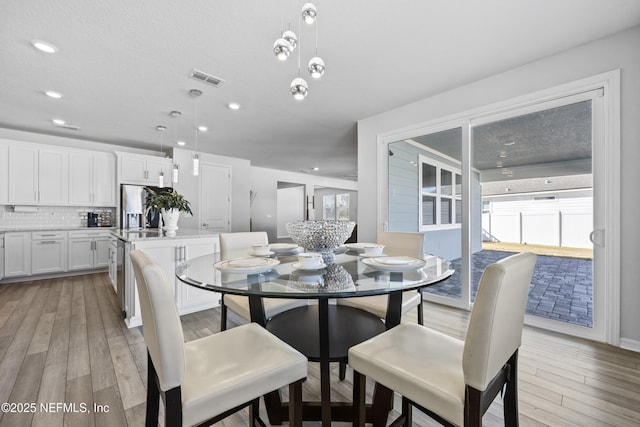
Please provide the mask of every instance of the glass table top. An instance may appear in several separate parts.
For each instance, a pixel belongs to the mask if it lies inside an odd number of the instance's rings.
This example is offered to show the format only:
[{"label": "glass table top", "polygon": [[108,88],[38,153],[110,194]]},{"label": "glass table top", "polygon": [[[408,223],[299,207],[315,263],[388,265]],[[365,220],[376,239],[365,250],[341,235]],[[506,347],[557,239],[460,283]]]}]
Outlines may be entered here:
[{"label": "glass table top", "polygon": [[[449,277],[453,272],[448,261],[435,256],[427,255],[423,257],[424,265],[415,269],[398,260],[398,269],[412,269],[412,271],[384,271],[389,269],[394,270],[393,263],[387,264],[373,262],[363,263],[366,258],[357,254],[343,253],[336,255],[335,262],[316,270],[303,270],[299,268],[297,254],[277,254],[252,262],[246,251],[239,251],[235,256],[222,260],[219,253],[194,258],[178,264],[175,275],[184,283],[207,290],[233,294],[283,298],[338,298],[387,294],[391,292],[415,289],[437,283]],[[238,262],[229,263],[230,259]]]}]

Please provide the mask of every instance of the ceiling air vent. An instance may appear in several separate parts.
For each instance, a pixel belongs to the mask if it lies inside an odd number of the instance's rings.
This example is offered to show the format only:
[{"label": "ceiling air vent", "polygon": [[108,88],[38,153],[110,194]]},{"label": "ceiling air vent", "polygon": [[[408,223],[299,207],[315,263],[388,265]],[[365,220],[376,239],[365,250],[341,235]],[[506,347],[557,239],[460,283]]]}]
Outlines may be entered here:
[{"label": "ceiling air vent", "polygon": [[193,69],[190,74],[190,77],[216,87],[225,82],[225,80],[195,69]]},{"label": "ceiling air vent", "polygon": [[59,128],[76,131],[80,131],[80,127],[78,126],[66,124],[55,124],[54,122],[53,126]]}]

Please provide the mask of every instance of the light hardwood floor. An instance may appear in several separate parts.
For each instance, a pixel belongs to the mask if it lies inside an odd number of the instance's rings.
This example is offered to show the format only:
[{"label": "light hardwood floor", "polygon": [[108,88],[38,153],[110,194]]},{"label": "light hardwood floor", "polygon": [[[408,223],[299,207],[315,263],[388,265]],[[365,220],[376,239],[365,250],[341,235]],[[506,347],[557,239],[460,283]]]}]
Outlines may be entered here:
[{"label": "light hardwood floor", "polygon": [[[0,426],[144,426],[146,374],[146,349],[140,329],[127,329],[118,311],[116,297],[105,273],[0,285],[0,403],[8,402],[21,411],[1,414]],[[640,426],[640,354],[600,344],[542,331],[526,327],[520,352],[520,420],[522,426]],[[425,324],[461,338],[468,322],[468,313],[431,304],[425,304]],[[219,309],[186,315],[182,319],[186,339],[190,340],[219,331]],[[318,368],[313,362],[309,368],[309,377],[304,386],[304,399],[316,399],[319,387]],[[338,382],[336,365],[333,375],[333,400],[350,400],[350,371],[345,382]],[[503,426],[499,397],[484,417],[485,426]],[[247,412],[241,412],[219,424],[226,426],[247,425]],[[415,411],[414,425],[422,426],[438,425]],[[415,320],[415,313],[409,313],[407,321]],[[94,411],[94,404],[101,405],[102,411]]]}]

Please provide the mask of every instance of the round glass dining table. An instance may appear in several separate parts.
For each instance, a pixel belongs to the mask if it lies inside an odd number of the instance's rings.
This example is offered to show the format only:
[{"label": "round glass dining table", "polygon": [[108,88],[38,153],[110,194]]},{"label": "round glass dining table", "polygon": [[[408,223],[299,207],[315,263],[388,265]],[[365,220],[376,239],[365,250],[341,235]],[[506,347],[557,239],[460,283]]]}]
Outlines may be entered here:
[{"label": "round glass dining table", "polygon": [[[221,293],[248,296],[251,320],[262,325],[313,361],[320,362],[321,402],[304,402],[303,420],[322,420],[322,426],[328,426],[332,421],[350,421],[352,417],[352,405],[341,402],[330,402],[330,361],[346,362],[348,348],[399,324],[402,313],[402,293],[439,283],[453,274],[449,262],[437,256],[425,255],[421,261],[397,259],[398,263],[384,263],[385,259],[367,258],[359,254],[346,252],[337,254],[334,263],[315,269],[304,270],[298,263],[297,252],[277,253],[252,261],[246,251],[239,251],[224,259],[217,253],[186,260],[176,267],[176,276],[180,281],[202,289]],[[370,313],[345,305],[329,303],[332,299],[362,297],[388,294],[387,313],[384,320]],[[291,309],[267,319],[264,311],[263,298],[285,298],[309,300],[310,303]],[[287,420],[288,413],[277,392],[265,397],[270,424],[278,424]],[[373,406],[386,417],[392,396],[388,389],[377,393]],[[373,410],[369,408],[366,416],[370,423],[374,416]]]}]

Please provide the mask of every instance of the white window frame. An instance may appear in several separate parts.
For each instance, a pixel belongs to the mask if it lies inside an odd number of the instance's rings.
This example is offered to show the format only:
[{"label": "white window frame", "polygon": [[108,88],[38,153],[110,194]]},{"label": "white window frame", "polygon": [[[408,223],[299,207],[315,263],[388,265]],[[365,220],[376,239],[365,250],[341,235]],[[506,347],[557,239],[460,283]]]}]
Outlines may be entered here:
[{"label": "white window frame", "polygon": [[[439,161],[424,155],[418,155],[419,162],[418,166],[419,192],[419,202],[418,200],[419,210],[418,225],[420,231],[428,231],[450,229],[461,228],[462,222],[456,223],[456,200],[462,200],[462,192],[456,194],[457,176],[462,177],[461,169]],[[435,196],[436,210],[435,218],[436,224],[423,225],[423,195],[431,196]],[[436,168],[436,193],[423,191],[423,165],[426,164]],[[449,199],[453,201],[451,205],[451,215],[452,223],[441,224],[441,203],[442,199]],[[451,195],[442,195],[441,177],[442,169],[452,174]],[[462,186],[462,181],[461,177],[459,185]]]}]

